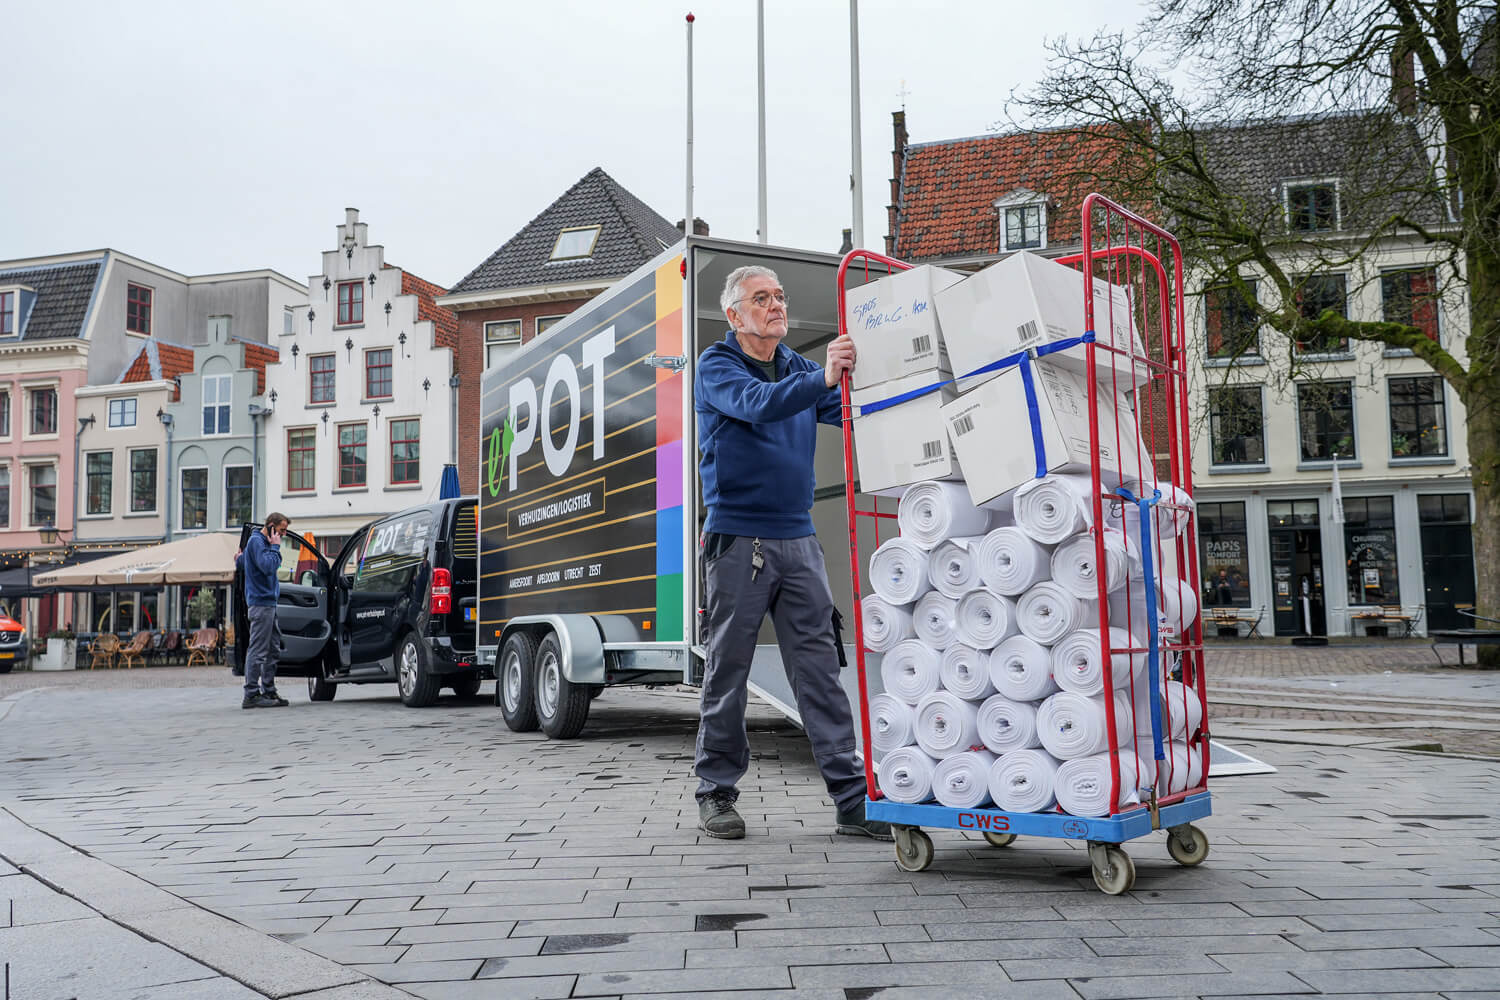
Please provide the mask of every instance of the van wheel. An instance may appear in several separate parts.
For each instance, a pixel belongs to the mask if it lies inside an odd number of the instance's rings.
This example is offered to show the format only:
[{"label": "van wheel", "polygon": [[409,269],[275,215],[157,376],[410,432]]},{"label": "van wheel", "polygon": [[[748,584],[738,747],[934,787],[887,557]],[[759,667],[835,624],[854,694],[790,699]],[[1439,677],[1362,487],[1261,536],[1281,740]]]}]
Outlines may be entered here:
[{"label": "van wheel", "polygon": [[495,692],[495,700],[501,711],[508,728],[515,732],[529,732],[538,729],[534,692],[537,645],[533,637],[525,631],[516,631],[507,637],[500,653]]},{"label": "van wheel", "polygon": [[550,738],[569,739],[576,737],[586,723],[590,707],[589,686],[570,682],[564,675],[560,645],[555,635],[549,633],[538,649],[535,692],[536,713],[540,727]]},{"label": "van wheel", "polygon": [[308,675],[307,684],[309,700],[315,702],[328,702],[334,700],[338,685],[315,675]]},{"label": "van wheel", "polygon": [[460,675],[452,679],[449,685],[457,698],[464,699],[472,699],[478,694],[481,684],[481,679],[477,673]]},{"label": "van wheel", "polygon": [[432,674],[428,666],[426,649],[414,634],[408,633],[403,639],[398,649],[397,660],[398,688],[403,704],[409,707],[428,707],[436,701],[440,688],[439,678]]}]

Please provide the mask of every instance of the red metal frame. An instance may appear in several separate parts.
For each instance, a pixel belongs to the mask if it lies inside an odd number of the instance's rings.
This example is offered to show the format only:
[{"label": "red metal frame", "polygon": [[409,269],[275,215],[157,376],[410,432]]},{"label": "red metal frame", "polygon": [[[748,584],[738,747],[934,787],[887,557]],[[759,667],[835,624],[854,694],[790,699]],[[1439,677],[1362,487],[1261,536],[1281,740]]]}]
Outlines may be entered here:
[{"label": "red metal frame", "polygon": [[[1100,436],[1114,433],[1117,456],[1140,451],[1122,448],[1124,434],[1117,411],[1113,428],[1100,426],[1096,352],[1104,349],[1129,362],[1132,384],[1144,377],[1135,399],[1136,429],[1160,464],[1159,445],[1166,444],[1167,479],[1191,498],[1193,492],[1187,400],[1186,346],[1182,256],[1179,243],[1168,231],[1097,194],[1091,194],[1082,203],[1082,252],[1058,260],[1128,289],[1145,355],[1136,355],[1119,346],[1098,342],[1087,345],[1092,490],[1104,502],[1126,506],[1125,516],[1138,517],[1136,507],[1103,486],[1099,453]],[[868,506],[861,506],[854,487],[853,412],[848,373],[841,382],[844,457],[857,673],[861,705],[861,734],[866,748],[871,742],[862,612],[862,572],[858,530],[861,516],[874,518],[878,545],[880,521],[897,515],[880,509],[880,497],[868,496]],[[1202,762],[1202,779],[1185,791],[1157,796],[1155,806],[1171,805],[1204,790],[1210,759],[1201,620],[1197,615],[1187,628],[1160,641],[1161,671],[1168,672],[1174,657],[1181,661],[1183,683],[1196,694],[1203,717],[1198,748]],[[1185,512],[1188,529],[1166,545],[1155,530],[1140,542],[1152,545],[1158,576],[1184,581],[1200,596],[1196,543],[1196,518],[1192,508],[1173,508],[1165,497],[1154,509],[1162,516]],[[849,334],[845,313],[848,276],[852,268],[867,281],[914,265],[868,250],[853,250],[842,260],[836,276],[839,334]],[[1147,648],[1112,649],[1109,643],[1110,615],[1105,576],[1100,573],[1098,597],[1106,691],[1114,689],[1111,667],[1113,653],[1146,654]],[[1134,476],[1148,500],[1161,483],[1156,467],[1144,468],[1138,458]],[[1173,714],[1185,709],[1164,698],[1162,706],[1163,745],[1170,743]],[[869,798],[880,799],[872,755],[865,753],[865,774]],[[1112,747],[1119,743],[1113,700],[1106,699],[1108,736]],[[1085,330],[1095,330],[1094,299],[1087,288],[1084,297]],[[1105,564],[1105,532],[1094,530],[1097,564]],[[1121,389],[1118,367],[1112,364],[1107,383],[1118,397]],[[1119,767],[1115,767],[1111,802],[1119,800]],[[1149,682],[1134,677],[1127,687],[1133,697],[1136,685]],[[1170,750],[1160,766],[1171,770]],[[1136,619],[1127,595],[1127,611],[1133,623]],[[1149,734],[1149,720],[1140,720]]]}]

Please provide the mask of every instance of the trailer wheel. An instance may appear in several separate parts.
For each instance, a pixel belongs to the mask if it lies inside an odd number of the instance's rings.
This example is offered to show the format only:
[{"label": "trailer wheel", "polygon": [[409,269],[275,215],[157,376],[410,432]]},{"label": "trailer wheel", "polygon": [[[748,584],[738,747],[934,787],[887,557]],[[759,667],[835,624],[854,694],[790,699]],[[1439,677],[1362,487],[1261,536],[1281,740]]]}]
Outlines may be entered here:
[{"label": "trailer wheel", "polygon": [[537,645],[532,636],[524,631],[515,631],[506,638],[498,660],[495,700],[509,729],[515,732],[530,732],[538,728],[534,697]]},{"label": "trailer wheel", "polygon": [[543,732],[554,739],[570,739],[576,737],[586,723],[590,707],[589,686],[571,682],[565,676],[560,645],[555,635],[550,632],[538,648],[536,656],[535,687],[535,707],[537,720]]},{"label": "trailer wheel", "polygon": [[449,685],[457,698],[465,700],[474,698],[478,693],[482,682],[479,674],[475,672],[470,674],[463,674],[452,677]]}]

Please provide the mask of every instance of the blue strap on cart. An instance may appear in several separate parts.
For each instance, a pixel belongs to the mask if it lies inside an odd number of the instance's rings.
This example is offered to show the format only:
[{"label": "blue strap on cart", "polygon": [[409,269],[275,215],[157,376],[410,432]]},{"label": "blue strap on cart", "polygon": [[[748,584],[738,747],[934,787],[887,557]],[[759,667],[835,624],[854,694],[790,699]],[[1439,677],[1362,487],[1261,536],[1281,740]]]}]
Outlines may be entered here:
[{"label": "blue strap on cart", "polygon": [[1080,336],[1047,343],[1039,347],[1021,351],[987,364],[956,378],[940,381],[882,400],[858,407],[862,417],[924,396],[965,379],[1014,367],[1019,367],[1026,398],[1036,464],[1036,478],[1044,478],[1049,471],[1042,434],[1038,399],[1032,372],[1032,362],[1042,357],[1078,346],[1096,342],[1095,331],[1087,331]]},{"label": "blue strap on cart", "polygon": [[1148,676],[1154,757],[1156,761],[1164,761],[1165,757],[1161,733],[1161,700],[1159,618],[1157,612],[1157,584],[1151,540],[1155,538],[1151,517],[1152,509],[1162,498],[1160,489],[1154,489],[1151,497],[1136,497],[1122,485],[1117,492],[1119,496],[1138,507],[1141,525],[1141,546],[1146,608],[1149,627],[1148,642]]}]

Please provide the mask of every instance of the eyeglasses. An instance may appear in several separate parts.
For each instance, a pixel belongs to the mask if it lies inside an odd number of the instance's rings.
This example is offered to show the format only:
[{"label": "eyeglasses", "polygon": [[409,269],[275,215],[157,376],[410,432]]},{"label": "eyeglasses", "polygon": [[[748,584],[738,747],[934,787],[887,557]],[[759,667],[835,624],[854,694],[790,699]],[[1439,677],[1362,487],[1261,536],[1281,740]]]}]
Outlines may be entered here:
[{"label": "eyeglasses", "polygon": [[771,292],[763,290],[752,295],[735,300],[736,304],[747,299],[758,308],[766,308],[773,299],[784,308],[788,301],[784,291]]}]

